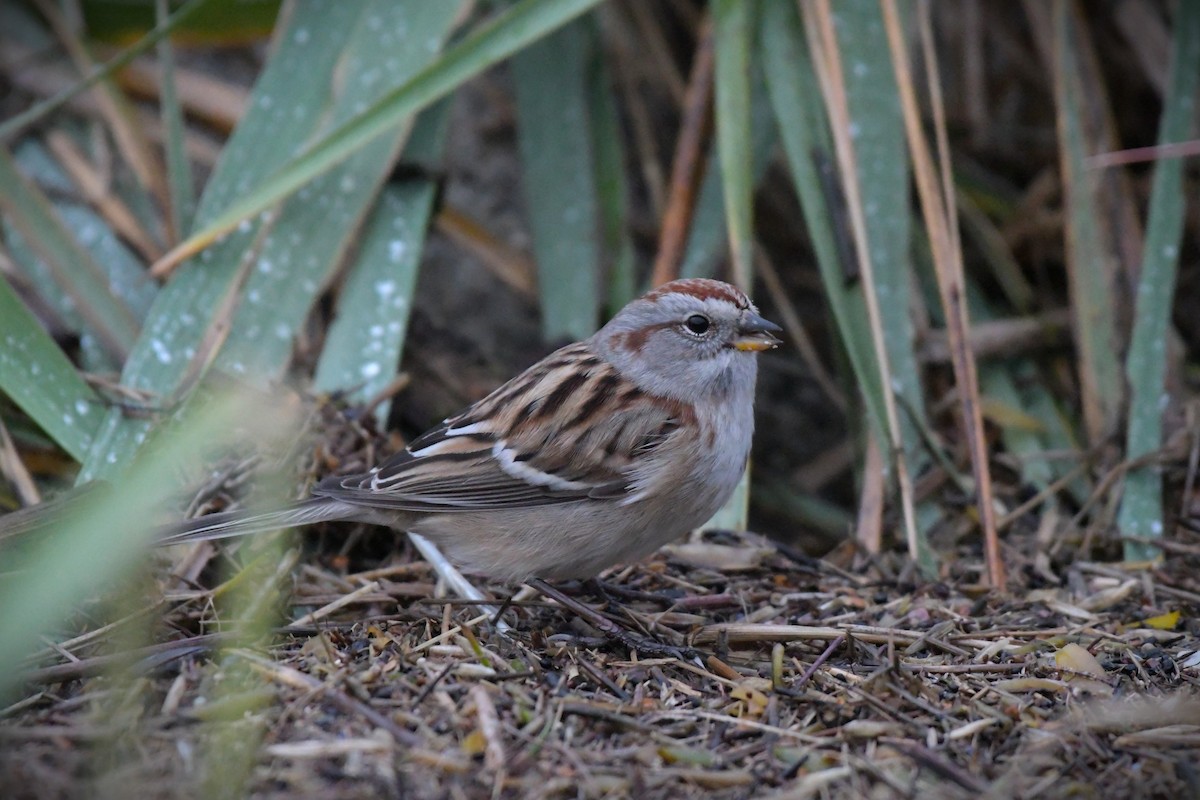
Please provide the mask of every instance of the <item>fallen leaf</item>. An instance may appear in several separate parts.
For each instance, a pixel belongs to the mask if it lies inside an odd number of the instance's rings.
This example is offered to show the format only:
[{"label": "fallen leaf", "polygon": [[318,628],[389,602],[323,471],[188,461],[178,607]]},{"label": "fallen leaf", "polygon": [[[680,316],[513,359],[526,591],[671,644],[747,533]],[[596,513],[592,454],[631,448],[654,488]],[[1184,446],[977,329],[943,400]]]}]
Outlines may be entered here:
[{"label": "fallen leaf", "polygon": [[728,571],[748,570],[758,568],[764,558],[772,554],[772,549],[756,547],[735,547],[699,542],[690,542],[661,548],[668,557],[693,567],[717,569]]},{"label": "fallen leaf", "polygon": [[1143,621],[1143,624],[1149,627],[1160,630],[1173,630],[1177,627],[1181,616],[1180,612],[1177,610],[1149,618]]},{"label": "fallen leaf", "polygon": [[1058,668],[1099,678],[1107,677],[1105,671],[1093,654],[1076,643],[1068,643],[1055,653],[1055,663]]}]

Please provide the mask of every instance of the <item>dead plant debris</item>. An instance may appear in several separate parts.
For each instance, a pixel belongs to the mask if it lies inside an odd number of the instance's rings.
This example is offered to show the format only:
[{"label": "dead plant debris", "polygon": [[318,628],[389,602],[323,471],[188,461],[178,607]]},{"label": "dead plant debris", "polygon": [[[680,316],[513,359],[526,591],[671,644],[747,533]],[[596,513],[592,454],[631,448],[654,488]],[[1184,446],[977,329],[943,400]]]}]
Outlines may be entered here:
[{"label": "dead plant debris", "polygon": [[[533,592],[485,586],[510,629],[440,590],[434,572],[388,534],[330,529],[274,556],[264,540],[186,554],[146,585],[146,598],[115,603],[126,612],[112,621],[112,598],[80,614],[78,635],[47,645],[31,672],[25,694],[0,712],[0,784],[12,798],[68,798],[115,791],[166,798],[248,793],[258,797],[974,797],[1178,797],[1199,795],[1200,715],[1200,535],[1181,528],[1169,560],[1137,569],[1087,561],[1058,565],[1050,575],[1019,554],[1037,550],[1013,528],[1007,556],[1023,588],[1010,594],[985,593],[974,583],[981,567],[979,553],[966,553],[939,583],[916,581],[888,556],[859,569],[797,555],[756,535],[713,531],[605,576],[602,590],[565,586],[622,626],[701,651],[701,659],[638,658]],[[375,433],[354,423],[313,449],[312,470],[357,463]],[[264,586],[284,574],[279,593],[257,588],[254,602],[278,605],[275,623],[258,629],[226,596],[249,575]],[[233,502],[211,483],[202,490],[211,506]],[[251,565],[230,579],[228,565]]]}]

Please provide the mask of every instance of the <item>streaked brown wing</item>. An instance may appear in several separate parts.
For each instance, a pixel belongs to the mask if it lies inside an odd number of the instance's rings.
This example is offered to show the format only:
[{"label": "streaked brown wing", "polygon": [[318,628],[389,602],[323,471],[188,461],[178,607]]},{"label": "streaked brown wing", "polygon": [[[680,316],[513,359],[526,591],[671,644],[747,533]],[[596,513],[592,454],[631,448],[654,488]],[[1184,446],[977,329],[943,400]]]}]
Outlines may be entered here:
[{"label": "streaked brown wing", "polygon": [[465,511],[523,508],[593,499],[623,500],[635,491],[637,459],[658,446],[680,426],[679,410],[626,386],[613,369],[581,343],[558,350],[464,412],[413,441],[406,450],[368,473],[327,479],[316,487],[314,494],[365,506],[408,511]]}]

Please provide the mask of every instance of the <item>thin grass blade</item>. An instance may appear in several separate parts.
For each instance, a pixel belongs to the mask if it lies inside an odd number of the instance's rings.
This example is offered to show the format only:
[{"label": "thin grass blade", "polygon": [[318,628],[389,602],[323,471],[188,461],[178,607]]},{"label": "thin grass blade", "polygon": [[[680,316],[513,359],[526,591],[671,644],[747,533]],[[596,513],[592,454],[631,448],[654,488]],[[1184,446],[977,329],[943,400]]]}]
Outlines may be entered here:
[{"label": "thin grass blade", "polygon": [[604,294],[608,313],[614,314],[637,295],[636,258],[629,222],[629,194],[624,143],[611,75],[605,55],[601,50],[596,25],[589,25],[594,51],[588,67],[587,84],[594,173],[600,219],[599,234]]},{"label": "thin grass blade", "polygon": [[846,280],[847,270],[854,266],[844,262],[838,237],[846,232],[841,230],[843,211],[833,206],[838,196],[830,193],[831,182],[821,174],[831,172],[835,157],[819,88],[798,10],[794,3],[765,2],[759,31],[766,79],[783,148],[801,206],[829,306],[864,402],[871,427],[881,436],[886,426],[882,384],[870,337],[865,302],[860,285]]},{"label": "thin grass blade", "polygon": [[[172,245],[189,229],[196,205],[192,173],[185,148],[185,135],[183,114],[175,86],[174,49],[169,36],[164,36],[157,44],[158,62],[162,73],[160,107],[160,114],[164,131],[164,146],[170,204],[168,219],[169,229],[173,234],[169,240]],[[167,0],[156,0],[156,11],[159,27],[165,26],[170,18]]]},{"label": "thin grass blade", "polygon": [[967,440],[975,486],[976,506],[983,535],[989,585],[1003,588],[1007,579],[997,534],[990,467],[983,423],[975,358],[968,342],[970,326],[952,172],[948,148],[938,66],[933,45],[928,3],[921,3],[921,27],[927,85],[937,134],[936,160],[925,133],[907,46],[895,0],[881,0],[888,42],[902,105],[906,136],[935,270],[961,412],[961,424]]},{"label": "thin grass blade", "polygon": [[[728,259],[728,229],[725,215],[724,186],[719,153],[714,150],[709,159],[696,203],[685,251],[679,270],[679,277],[712,277],[716,275],[721,264]],[[776,129],[771,123],[772,111],[761,75],[756,69],[751,84],[751,126],[754,186],[765,173],[776,144]]]},{"label": "thin grass blade", "polygon": [[47,198],[22,176],[9,153],[0,147],[0,209],[49,271],[60,291],[70,297],[78,313],[102,344],[104,349],[116,363],[121,363],[133,344],[138,330],[138,323],[135,315],[128,305],[110,291],[108,280],[103,271],[80,245],[55,213]]},{"label": "thin grass blade", "polygon": [[1098,197],[1100,174],[1087,168],[1085,161],[1090,143],[1085,121],[1087,115],[1075,29],[1077,21],[1068,2],[1056,0],[1052,9],[1054,72],[1062,178],[1065,198],[1068,274],[1072,301],[1084,422],[1090,443],[1097,444],[1105,440],[1115,429],[1124,394],[1117,354],[1123,350],[1117,327],[1115,287],[1117,265],[1106,248],[1107,237],[1101,232],[1102,211]]},{"label": "thin grass blade", "polygon": [[165,21],[157,26],[136,43],[90,73],[86,78],[70,88],[34,105],[0,125],[0,142],[8,141],[33,124],[62,106],[81,93],[116,73],[182,25],[209,0],[189,0]]},{"label": "thin grass blade", "polygon": [[178,464],[210,450],[217,443],[231,444],[235,436],[243,439],[249,434],[238,426],[238,421],[255,420],[254,431],[264,437],[282,419],[277,409],[251,408],[243,401],[227,398],[210,402],[148,450],[131,471],[120,489],[87,494],[76,514],[10,561],[11,570],[0,583],[0,603],[6,612],[0,619],[0,693],[7,694],[20,682],[22,659],[39,645],[43,635],[51,633],[79,603],[97,593],[108,590],[129,573],[151,541],[160,505],[177,491]]},{"label": "thin grass blade", "polygon": [[753,0],[713,0],[715,59],[714,79],[716,138],[723,189],[726,228],[730,249],[734,280],[744,291],[752,289],[753,246],[753,192],[755,181],[751,129],[751,83],[750,54],[759,4]]},{"label": "thin grass blade", "polygon": [[[727,255],[731,257],[733,280],[748,292],[753,288],[752,267],[754,244],[752,191],[765,170],[774,145],[774,129],[770,122],[770,109],[760,72],[752,68],[749,52],[757,24],[757,3],[741,3],[736,0],[720,0],[713,6],[715,60],[714,81],[717,146],[711,157],[695,210],[688,245],[680,270],[681,276],[714,275],[717,266]],[[741,530],[747,528],[750,491],[750,471],[748,467],[728,501],[706,525],[711,528]],[[723,47],[730,50],[722,56]]]},{"label": "thin grass blade", "polygon": [[[1167,359],[1166,343],[1172,312],[1187,198],[1183,185],[1183,160],[1166,158],[1156,163],[1151,191],[1145,242],[1136,300],[1134,325],[1125,370],[1131,393],[1125,458],[1135,460],[1162,448],[1162,417]],[[1181,2],[1176,10],[1175,37],[1168,88],[1164,96],[1159,138],[1160,147],[1184,141],[1192,137],[1198,82],[1200,78],[1200,1]],[[1163,536],[1162,476],[1153,466],[1133,470],[1127,475],[1117,528],[1126,536],[1153,539]],[[1160,554],[1158,547],[1127,539],[1124,546],[1125,560],[1147,560]]]},{"label": "thin grass blade", "polygon": [[[53,198],[53,215],[74,237],[101,273],[108,294],[130,311],[139,326],[157,292],[157,284],[145,279],[144,264],[110,225],[92,207],[79,204],[70,199],[77,193],[72,180],[39,140],[27,139],[20,143],[14,154],[17,169],[49,198]],[[28,287],[44,305],[45,310],[57,313],[56,323],[79,334],[80,347],[79,362],[86,371],[111,372],[121,367],[87,323],[73,296],[80,292],[65,292],[47,263],[9,218],[0,223],[10,253]]]}]

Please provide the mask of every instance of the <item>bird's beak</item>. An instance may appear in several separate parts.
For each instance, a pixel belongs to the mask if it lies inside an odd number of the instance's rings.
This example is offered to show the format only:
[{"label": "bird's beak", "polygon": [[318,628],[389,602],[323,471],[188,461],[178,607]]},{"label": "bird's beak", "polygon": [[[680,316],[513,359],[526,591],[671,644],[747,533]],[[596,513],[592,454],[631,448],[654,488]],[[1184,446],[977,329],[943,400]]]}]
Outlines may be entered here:
[{"label": "bird's beak", "polygon": [[738,335],[733,341],[733,346],[740,351],[761,351],[773,349],[783,342],[773,334],[782,330],[779,326],[752,312],[746,312],[739,323]]}]

